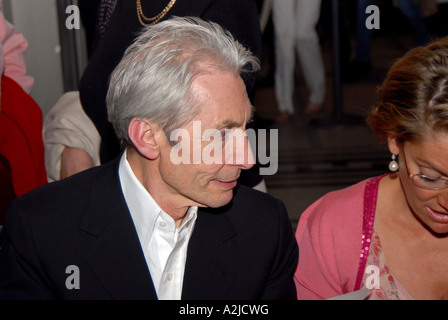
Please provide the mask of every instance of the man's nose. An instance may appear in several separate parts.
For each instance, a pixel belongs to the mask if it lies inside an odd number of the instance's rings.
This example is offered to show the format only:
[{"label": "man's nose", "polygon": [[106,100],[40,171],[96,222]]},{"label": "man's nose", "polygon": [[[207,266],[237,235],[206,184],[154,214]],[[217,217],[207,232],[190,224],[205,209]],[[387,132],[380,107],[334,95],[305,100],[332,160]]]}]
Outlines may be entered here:
[{"label": "man's nose", "polygon": [[250,142],[246,133],[240,129],[236,129],[231,132],[226,138],[227,139],[226,146],[226,163],[229,164],[238,166],[244,170],[250,169],[255,163],[255,158],[250,145]]}]

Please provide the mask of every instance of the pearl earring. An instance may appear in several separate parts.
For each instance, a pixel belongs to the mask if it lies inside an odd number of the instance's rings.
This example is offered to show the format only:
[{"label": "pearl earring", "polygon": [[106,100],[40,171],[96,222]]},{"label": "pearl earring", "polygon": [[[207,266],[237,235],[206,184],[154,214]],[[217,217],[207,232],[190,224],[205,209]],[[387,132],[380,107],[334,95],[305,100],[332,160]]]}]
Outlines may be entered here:
[{"label": "pearl earring", "polygon": [[397,161],[396,160],[395,161],[396,157],[393,153],[391,159],[393,160],[389,163],[389,170],[393,172],[397,171],[399,169],[399,165]]}]

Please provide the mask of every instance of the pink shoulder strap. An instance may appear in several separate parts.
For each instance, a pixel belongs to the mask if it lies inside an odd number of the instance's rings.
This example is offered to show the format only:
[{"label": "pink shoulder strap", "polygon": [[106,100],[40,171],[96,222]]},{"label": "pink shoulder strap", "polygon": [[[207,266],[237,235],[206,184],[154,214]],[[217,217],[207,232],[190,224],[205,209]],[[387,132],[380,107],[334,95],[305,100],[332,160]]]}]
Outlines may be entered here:
[{"label": "pink shoulder strap", "polygon": [[363,221],[362,224],[362,237],[361,242],[360,261],[356,281],[354,290],[356,291],[360,289],[368,256],[370,245],[374,227],[374,220],[375,216],[378,193],[379,182],[383,176],[379,176],[367,180],[364,193]]}]

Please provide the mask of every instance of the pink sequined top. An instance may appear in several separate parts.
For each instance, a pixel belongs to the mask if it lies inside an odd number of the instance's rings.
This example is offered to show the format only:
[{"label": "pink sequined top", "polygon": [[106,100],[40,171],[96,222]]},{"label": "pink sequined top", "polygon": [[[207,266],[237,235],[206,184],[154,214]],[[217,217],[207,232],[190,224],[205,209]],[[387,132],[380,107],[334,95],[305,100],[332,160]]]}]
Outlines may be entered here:
[{"label": "pink sequined top", "polygon": [[413,299],[396,280],[387,267],[379,238],[375,231],[375,215],[379,182],[383,176],[368,179],[347,188],[329,193],[315,202],[302,214],[295,234],[299,245],[299,263],[295,275],[298,299],[327,299],[358,290],[363,287],[368,287],[371,291],[369,299]]}]

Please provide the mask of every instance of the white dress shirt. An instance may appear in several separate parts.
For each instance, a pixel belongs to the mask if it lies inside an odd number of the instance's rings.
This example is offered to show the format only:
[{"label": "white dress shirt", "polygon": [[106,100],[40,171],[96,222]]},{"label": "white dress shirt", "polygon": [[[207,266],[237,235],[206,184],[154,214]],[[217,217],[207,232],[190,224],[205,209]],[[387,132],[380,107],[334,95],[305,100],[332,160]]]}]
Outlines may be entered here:
[{"label": "white dress shirt", "polygon": [[149,193],[135,176],[129,163],[126,158],[126,152],[124,152],[119,164],[119,177],[123,194],[134,223],[147,264],[159,299],[164,300],[177,300],[181,299],[183,280],[189,240],[193,231],[197,215],[197,207],[190,207],[180,226],[177,229],[173,218],[161,209]]}]

